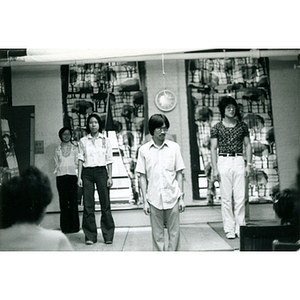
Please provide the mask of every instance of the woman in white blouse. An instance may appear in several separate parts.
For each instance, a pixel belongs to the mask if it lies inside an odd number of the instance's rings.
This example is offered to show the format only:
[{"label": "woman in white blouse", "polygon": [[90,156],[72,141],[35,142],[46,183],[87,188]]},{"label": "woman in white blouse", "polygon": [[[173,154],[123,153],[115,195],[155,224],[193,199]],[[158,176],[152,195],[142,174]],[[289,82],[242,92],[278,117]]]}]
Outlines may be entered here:
[{"label": "woman in white blouse", "polygon": [[56,166],[55,170],[57,187],[59,195],[59,200],[61,213],[60,218],[60,225],[62,232],[67,233],[74,233],[79,231],[78,200],[77,171],[78,162],[77,158],[78,154],[78,146],[72,143],[72,133],[69,127],[64,127],[59,130],[58,136],[59,135],[61,141],[60,145],[56,148],[54,158]]},{"label": "woman in white blouse", "polygon": [[89,115],[87,122],[87,135],[79,140],[79,153],[78,158],[79,162],[78,169],[78,185],[83,188],[83,198],[84,208],[82,226],[85,236],[85,242],[87,245],[91,245],[97,242],[97,226],[95,218],[95,203],[94,194],[95,184],[98,192],[101,209],[101,218],[100,222],[103,239],[106,244],[112,244],[114,235],[115,226],[111,211],[109,190],[112,186],[112,165],[113,161],[112,152],[112,147],[110,141],[102,132],[100,117],[96,113]]}]

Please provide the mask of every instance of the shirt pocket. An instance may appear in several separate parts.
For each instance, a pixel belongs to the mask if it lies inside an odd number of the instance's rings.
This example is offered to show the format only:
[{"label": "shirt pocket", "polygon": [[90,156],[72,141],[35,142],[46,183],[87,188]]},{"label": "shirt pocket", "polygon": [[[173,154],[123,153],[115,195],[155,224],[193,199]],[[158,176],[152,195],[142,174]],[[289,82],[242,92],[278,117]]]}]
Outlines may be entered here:
[{"label": "shirt pocket", "polygon": [[172,157],[166,157],[168,158],[164,159],[164,168],[169,171],[174,171],[175,169],[175,159]]}]

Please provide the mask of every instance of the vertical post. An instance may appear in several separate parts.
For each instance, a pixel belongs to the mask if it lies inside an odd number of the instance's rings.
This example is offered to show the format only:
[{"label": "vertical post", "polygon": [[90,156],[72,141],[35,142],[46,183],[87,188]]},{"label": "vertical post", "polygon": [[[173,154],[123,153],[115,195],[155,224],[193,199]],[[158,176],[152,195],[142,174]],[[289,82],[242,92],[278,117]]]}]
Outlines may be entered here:
[{"label": "vertical post", "polygon": [[[191,89],[187,87],[188,110],[188,116],[190,135],[190,144],[191,158],[192,166],[191,164],[192,180],[192,185],[193,199],[198,200],[200,199],[198,177],[200,168],[199,153],[197,143],[197,139],[195,126],[195,122],[194,109],[195,111],[194,103],[192,99]],[[189,61],[185,61],[186,71],[186,82],[188,86],[188,75],[189,69],[188,67]]]},{"label": "vertical post", "polygon": [[8,106],[12,106],[12,91],[11,74],[11,67],[3,67],[3,75],[4,85],[5,95],[7,99],[7,104]]},{"label": "vertical post", "polygon": [[245,218],[246,224],[250,219],[250,215],[249,198],[249,178],[247,177],[245,177]]},{"label": "vertical post", "polygon": [[70,120],[68,115],[67,104],[68,89],[69,77],[69,65],[62,65],[61,68],[61,81],[62,97],[63,115],[63,126],[71,127],[70,124]]}]

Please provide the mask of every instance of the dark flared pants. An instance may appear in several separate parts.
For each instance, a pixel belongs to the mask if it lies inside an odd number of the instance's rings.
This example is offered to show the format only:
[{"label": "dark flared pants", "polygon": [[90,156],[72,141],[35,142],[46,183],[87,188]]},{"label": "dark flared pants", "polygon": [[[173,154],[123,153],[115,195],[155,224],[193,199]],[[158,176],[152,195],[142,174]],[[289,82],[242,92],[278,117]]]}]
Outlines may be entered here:
[{"label": "dark flared pants", "polygon": [[57,176],[56,179],[57,188],[59,196],[59,201],[61,213],[60,216],[60,225],[62,232],[67,233],[73,233],[79,231],[79,222],[77,196],[78,187],[77,184],[77,175],[65,175],[63,176]]},{"label": "dark flared pants", "polygon": [[113,241],[115,226],[111,211],[109,192],[107,185],[108,176],[106,167],[95,167],[93,168],[83,168],[82,172],[83,190],[83,202],[84,206],[82,226],[83,230],[85,234],[85,239],[95,242],[97,241],[97,228],[95,216],[95,197],[94,199],[95,184],[98,192],[101,209],[101,215],[100,224],[104,242],[109,241]]}]

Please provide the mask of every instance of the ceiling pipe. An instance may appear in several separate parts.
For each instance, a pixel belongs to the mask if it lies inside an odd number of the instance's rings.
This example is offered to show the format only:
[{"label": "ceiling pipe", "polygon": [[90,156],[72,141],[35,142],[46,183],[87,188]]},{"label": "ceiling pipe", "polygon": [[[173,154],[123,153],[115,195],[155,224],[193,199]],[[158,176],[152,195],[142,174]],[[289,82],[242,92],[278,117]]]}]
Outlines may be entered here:
[{"label": "ceiling pipe", "polygon": [[[161,53],[183,53],[186,51],[191,51],[191,48],[171,49],[110,49],[105,48],[101,49],[33,49],[28,49],[28,55],[24,57],[11,58],[9,63],[21,65],[19,64],[22,63],[27,65],[32,64],[62,64],[66,63],[70,64],[83,63],[116,61],[137,60],[143,60],[150,55],[161,55]],[[4,63],[8,61],[3,61]]]},{"label": "ceiling pipe", "polygon": [[93,53],[94,56],[89,58],[84,56],[84,51],[82,51],[82,55],[79,55],[74,52],[59,55],[55,54],[51,55],[36,55],[20,57],[15,60],[0,62],[0,66],[5,66],[2,64],[8,64],[12,66],[32,65],[59,64],[59,65],[66,64],[77,64],[92,63],[111,62],[134,61],[145,61],[160,60],[163,54],[165,60],[172,60],[185,59],[183,60],[193,59],[234,58],[250,57],[254,58],[267,57],[295,57],[296,60],[300,54],[300,49],[296,49],[262,50],[252,49],[248,51],[224,51],[220,49],[220,52],[210,52],[186,53],[188,52],[172,53],[138,54],[134,50],[132,55],[123,55],[119,54],[110,56],[106,53],[106,57]]}]

